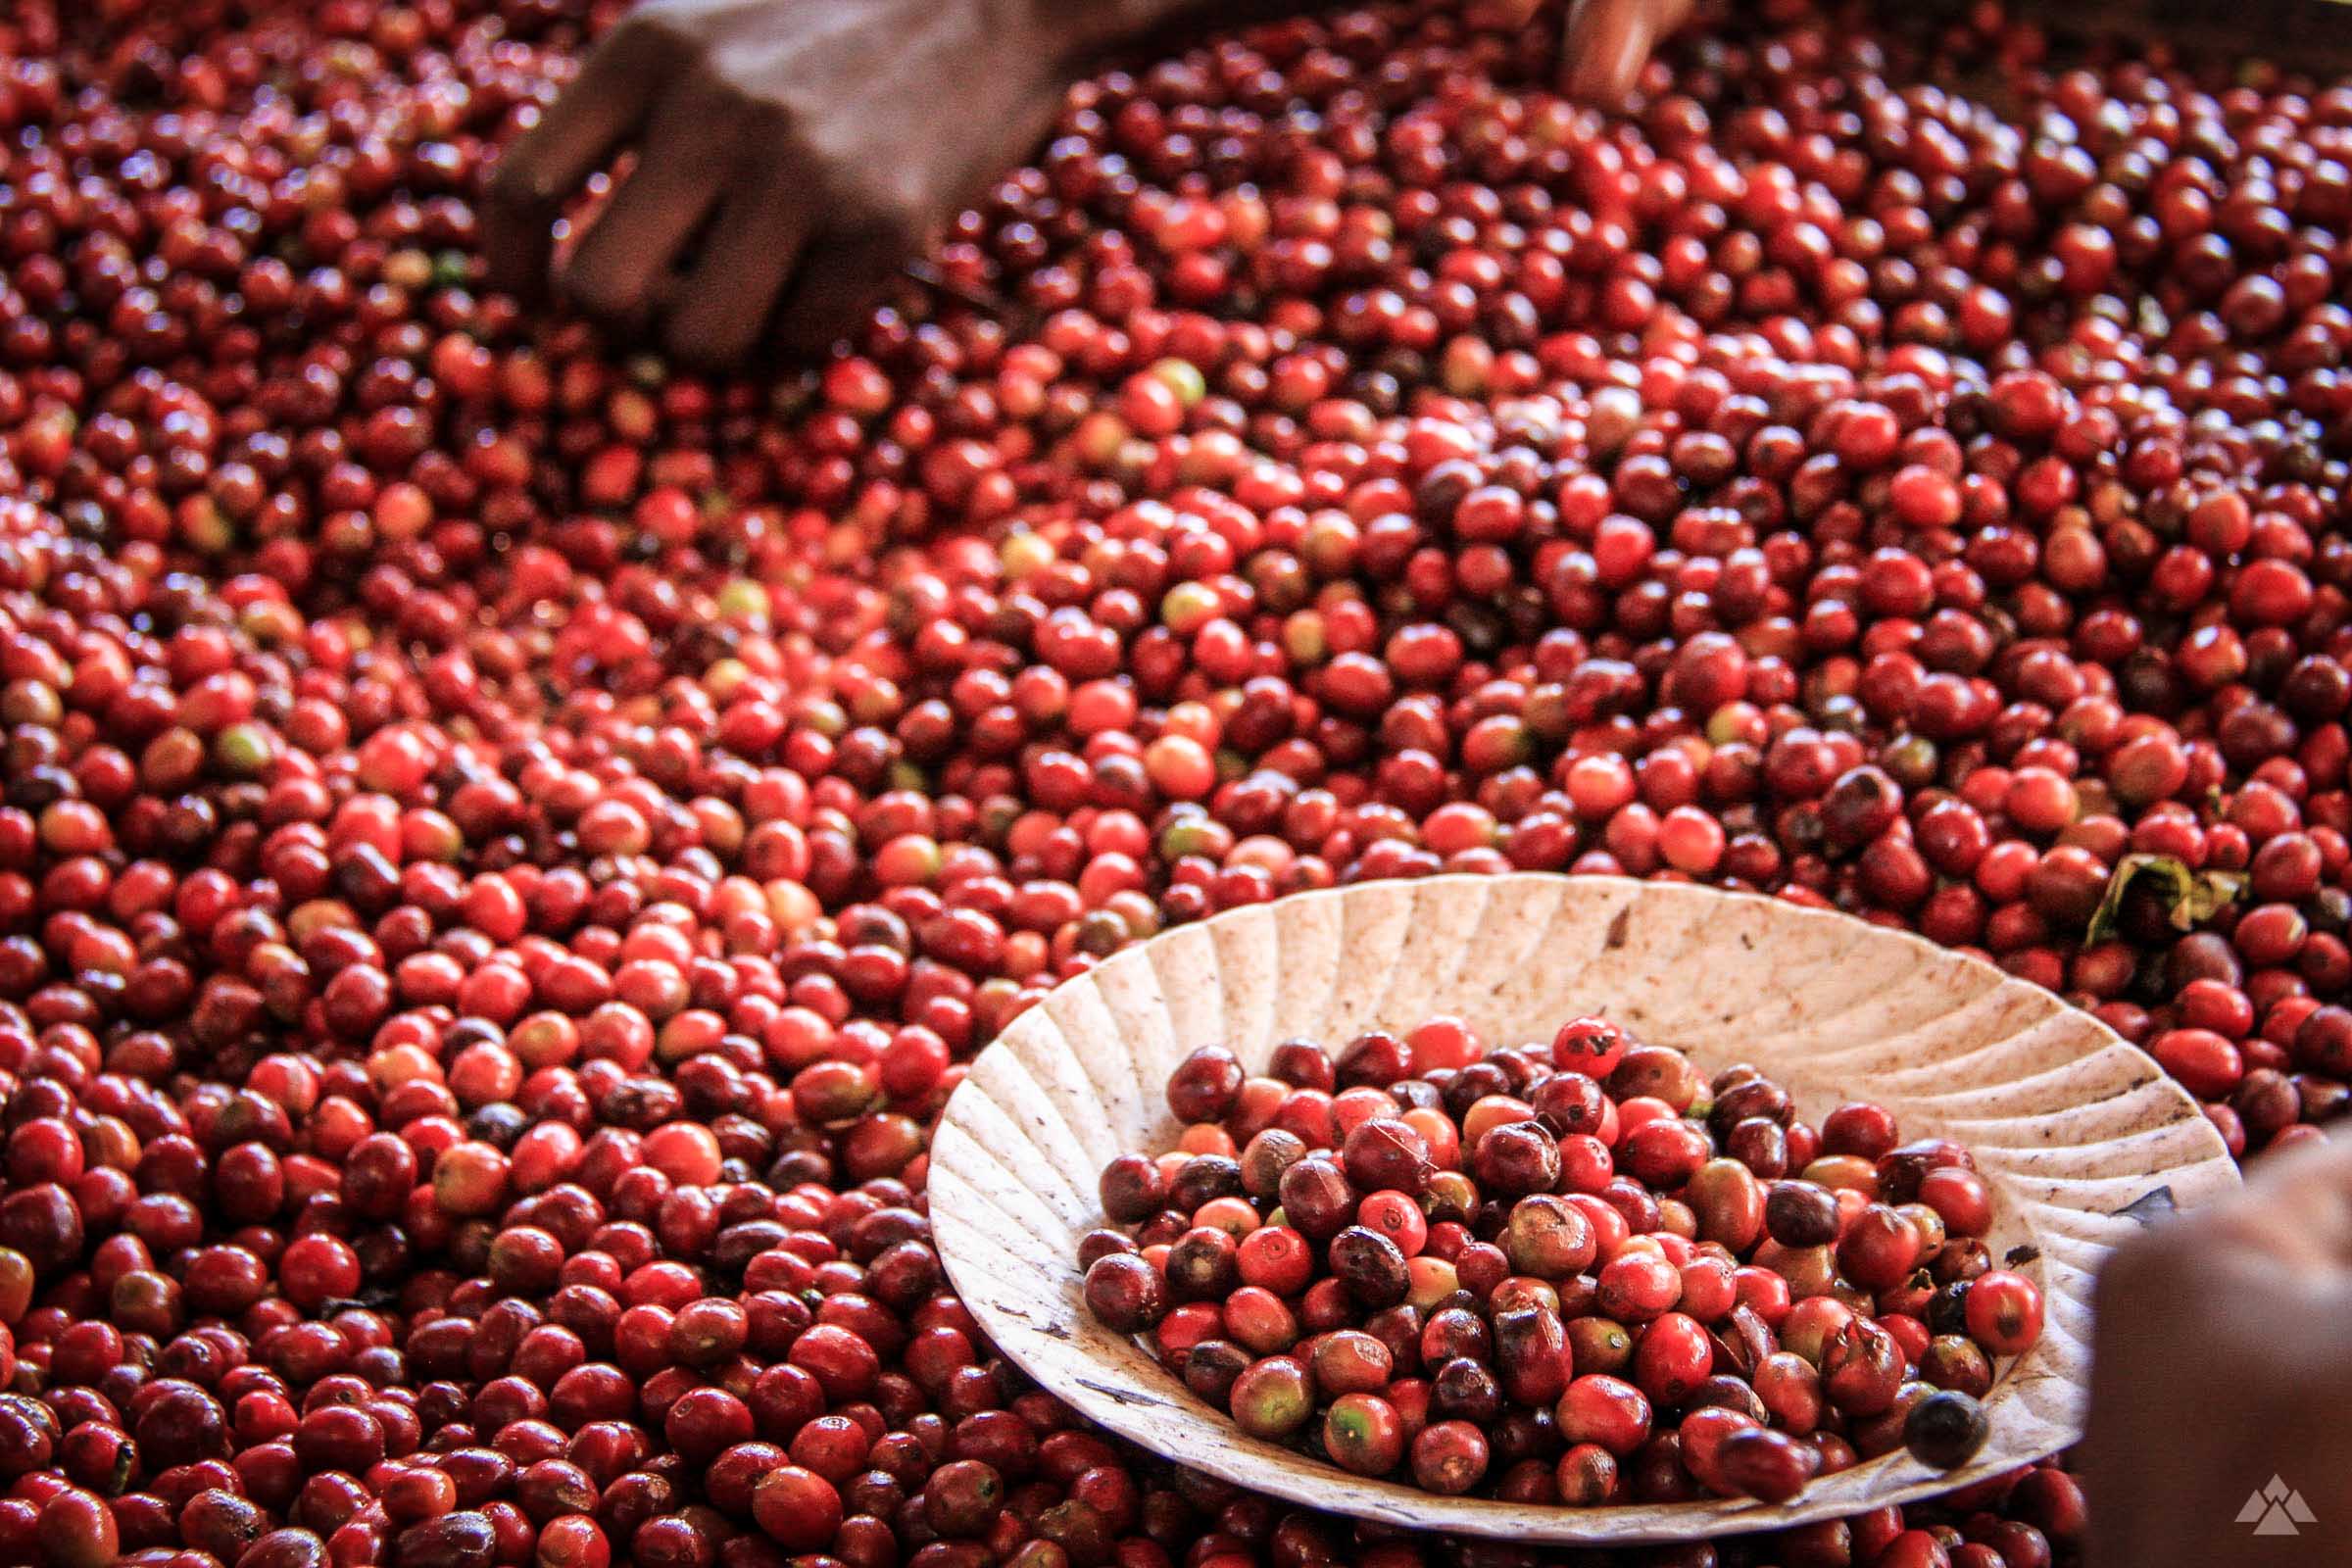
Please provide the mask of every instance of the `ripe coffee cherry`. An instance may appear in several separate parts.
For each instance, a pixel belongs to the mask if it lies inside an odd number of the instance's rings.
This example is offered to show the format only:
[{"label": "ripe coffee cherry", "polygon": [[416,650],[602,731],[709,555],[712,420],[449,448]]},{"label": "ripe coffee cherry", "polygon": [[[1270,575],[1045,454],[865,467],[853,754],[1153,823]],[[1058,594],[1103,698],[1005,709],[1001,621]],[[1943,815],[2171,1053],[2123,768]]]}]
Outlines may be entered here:
[{"label": "ripe coffee cherry", "polygon": [[1347,1228],[1358,1196],[1335,1159],[1311,1154],[1286,1168],[1279,1182],[1280,1206],[1289,1223],[1312,1241],[1328,1241]]},{"label": "ripe coffee cherry", "polygon": [[1166,1185],[1157,1162],[1142,1154],[1121,1155],[1104,1167],[1100,1184],[1101,1200],[1107,1215],[1118,1223],[1133,1223],[1149,1217],[1166,1204]]},{"label": "ripe coffee cherry", "polygon": [[1342,1154],[1348,1181],[1359,1191],[1394,1190],[1417,1197],[1435,1170],[1425,1139],[1405,1122],[1388,1117],[1376,1117],[1356,1125],[1347,1136]]},{"label": "ripe coffee cherry", "polygon": [[1152,1327],[1166,1311],[1168,1293],[1157,1271],[1134,1253],[1102,1256],[1086,1271],[1085,1294],[1089,1310],[1112,1329],[1129,1334]]},{"label": "ripe coffee cherry", "polygon": [[[1150,1212],[1127,1232],[1093,1231],[1079,1248],[1090,1309],[1113,1332],[1151,1333],[1153,1349],[1193,1394],[1251,1434],[1301,1444],[1342,1468],[1377,1476],[1405,1467],[1434,1490],[1476,1489],[1507,1500],[1610,1500],[1624,1464],[1644,1495],[1796,1496],[1813,1474],[1900,1446],[1923,1400],[1990,1390],[1994,1364],[1977,1330],[2018,1338],[2039,1299],[2023,1277],[1984,1268],[1982,1242],[1951,1234],[1938,1207],[1868,1200],[1883,1172],[1911,1172],[1968,1225],[1981,1224],[1990,1193],[1959,1146],[1936,1140],[1897,1147],[1894,1120],[1873,1105],[1841,1106],[1842,1137],[1885,1155],[1828,1154],[1780,1087],[1748,1064],[1724,1068],[1704,1088],[1724,1113],[1678,1117],[1664,1095],[1697,1094],[1689,1062],[1610,1029],[1616,1089],[1509,1046],[1493,1052],[1441,1019],[1437,1065],[1390,1073],[1393,1035],[1374,1033],[1354,1042],[1356,1083],[1322,1104],[1339,1147],[1310,1150],[1303,1135],[1262,1125],[1231,1155],[1257,1114],[1235,1099],[1221,1122],[1194,1123],[1174,1153],[1114,1158],[1101,1183],[1106,1200]],[[1811,1176],[1764,1182],[1717,1142],[1753,1125],[1793,1143]],[[1554,1134],[1533,1108],[1554,1082],[1569,1088],[1554,1109],[1611,1135]],[[1973,1294],[1988,1279],[1993,1295],[1971,1327]],[[806,1465],[830,1463],[807,1439]],[[1175,1077],[1201,1073],[1198,1053]]]},{"label": "ripe coffee cherry", "polygon": [[1775,1182],[1766,1198],[1763,1222],[1775,1243],[1795,1250],[1820,1247],[1838,1239],[1839,1224],[1838,1208],[1833,1194],[1810,1182],[1792,1179]]},{"label": "ripe coffee cherry", "polygon": [[[981,1050],[1062,980],[1171,925],[1340,882],[1521,868],[1692,877],[1842,909],[1985,954],[2149,1050],[2240,1155],[2309,1140],[2348,1096],[2345,673],[2339,306],[2328,82],[2094,51],[2059,74],[1997,7],[1936,31],[1742,7],[1660,59],[1598,142],[1534,66],[1556,42],[1505,7],[1341,8],[1076,86],[1038,167],[999,177],[904,287],[784,384],[695,373],[521,310],[483,270],[503,153],[615,6],[556,23],[537,0],[382,8],[330,0],[228,26],[207,7],[116,7],[94,51],[41,6],[0,7],[0,1524],[24,1559],[720,1564],[784,1556],[1100,1562],[1188,1529],[1227,1558],[1369,1561],[1398,1548],[1168,1478],[1012,1387],[942,1271],[925,1219],[929,1131]],[[1141,1158],[1076,1256],[1178,1271],[1277,1294],[1293,1339],[1358,1331],[1400,1348],[1407,1314],[1554,1312],[1585,1375],[1637,1377],[1639,1323],[1597,1316],[1595,1265],[1656,1246],[1722,1358],[1644,1447],[1564,1444],[1472,1353],[1447,1398],[1495,1401],[1491,1434],[1431,1417],[1438,1372],[1402,1364],[1352,1425],[1354,1462],[1530,1505],[1673,1499],[1725,1479],[1730,1437],[1690,1475],[1671,1424],[1740,1403],[1731,1366],[1791,1435],[1810,1396],[1825,1466],[1891,1450],[1931,1386],[1975,1393],[2035,1340],[2043,1308],[1984,1177],[1872,1105],[1807,1122],[1769,1082],[1690,1067],[1598,1017],[1493,1041],[1450,1016],[1341,1043],[1234,1042],[1181,1092],[1171,1159]],[[1774,1538],[1784,1562],[2037,1562],[2081,1540],[2081,1489],[2046,1465],[1983,1497],[2013,1518],[1886,1509]],[[1877,1416],[1838,1411],[1813,1366],[1843,1324],[1814,1301],[1875,1319],[1917,1365]],[[1716,1161],[1848,1192],[1830,1234],[1746,1239],[1749,1190]],[[1171,1305],[1150,1333],[1200,1387],[1240,1383],[1229,1297]],[[1328,1275],[1328,1243],[1355,1225],[1405,1254],[1405,1299],[1369,1312]],[[1348,1183],[1346,1138],[1377,1115],[1410,1126],[1436,1168],[1420,1186]],[[1554,1139],[1555,1182],[1482,1187],[1480,1143],[1516,1120]],[[1309,1150],[1347,1185],[1320,1221],[1272,1212]],[[1733,1295],[1782,1348],[1756,1357],[1709,1248],[1734,1251]],[[1590,933],[1611,955],[1649,950],[1633,924]],[[1285,1442],[1324,1442],[1324,1396]]]},{"label": "ripe coffee cherry", "polygon": [[1167,1088],[1168,1107],[1185,1122],[1212,1122],[1222,1117],[1238,1096],[1245,1077],[1240,1063],[1229,1051],[1217,1046],[1203,1046],[1189,1054],[1170,1077]]}]

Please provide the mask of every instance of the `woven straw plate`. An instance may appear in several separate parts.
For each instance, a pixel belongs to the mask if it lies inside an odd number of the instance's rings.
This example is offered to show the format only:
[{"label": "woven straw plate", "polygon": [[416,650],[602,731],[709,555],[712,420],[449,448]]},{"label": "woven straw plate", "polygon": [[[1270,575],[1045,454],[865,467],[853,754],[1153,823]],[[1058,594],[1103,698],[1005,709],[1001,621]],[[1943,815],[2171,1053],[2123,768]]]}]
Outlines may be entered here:
[{"label": "woven straw plate", "polygon": [[[2087,1372],[2091,1272],[2133,1224],[2127,1206],[2203,1203],[2238,1181],[2219,1134],[2149,1057],[2046,991],[1911,936],[1768,898],[1618,878],[1523,874],[1363,884],[1246,908],[1161,935],[1058,987],[983,1053],[950,1103],[933,1145],[928,1193],[938,1248],[958,1293],[997,1346],[1040,1384],[1105,1427],[1156,1452],[1262,1494],[1400,1526],[1549,1542],[1643,1542],[1690,1539],[1831,1518],[1953,1488],[2061,1448],[2079,1437]],[[1167,1073],[1192,1048],[1221,1041],[1256,1069],[1282,1039],[1305,1035],[1335,1049],[1368,1027],[1405,1028],[1436,1012],[1463,1015],[1492,1046],[1547,1039],[1563,1018],[1603,1011],[1649,1042],[1685,1049],[1706,1072],[1745,1059],[1781,1081],[1810,1120],[1844,1099],[1871,1098],[1897,1113],[1905,1138],[1943,1135],[1968,1144],[1995,1192],[1994,1255],[2030,1244],[2049,1306],[2043,1340],[2003,1374],[1986,1401],[1992,1440],[1963,1470],[1938,1474],[1899,1451],[1817,1482],[1791,1506],[1740,1499],[1576,1509],[1444,1496],[1369,1479],[1244,1435],[1126,1338],[1100,1327],[1083,1308],[1074,1248],[1101,1219],[1096,1178],[1114,1153],[1171,1148],[1178,1128],[1161,1095]]]}]

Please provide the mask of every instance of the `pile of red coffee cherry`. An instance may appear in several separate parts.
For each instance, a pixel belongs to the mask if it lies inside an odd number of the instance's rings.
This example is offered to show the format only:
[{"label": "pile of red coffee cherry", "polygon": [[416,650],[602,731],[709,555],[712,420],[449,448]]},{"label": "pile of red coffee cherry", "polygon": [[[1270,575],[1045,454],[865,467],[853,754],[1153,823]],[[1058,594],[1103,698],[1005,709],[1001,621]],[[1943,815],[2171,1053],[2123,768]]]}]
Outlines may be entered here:
[{"label": "pile of red coffee cherry", "polygon": [[1165,1366],[1251,1437],[1297,1446],[1357,1475],[1402,1479],[1433,1493],[1582,1506],[1742,1496],[1783,1503],[1813,1480],[1900,1449],[1940,1470],[1962,1466],[1984,1446],[1996,1363],[2034,1346],[2044,1303],[2020,1255],[1997,1261],[1987,1247],[1993,1195],[1967,1149],[1941,1138],[1903,1143],[1893,1114],[1867,1102],[1838,1105],[1817,1127],[1799,1118],[1786,1089],[1747,1064],[1704,1078],[1689,1057],[1596,1016],[1569,1020],[1548,1045],[1491,1050],[1458,1018],[1435,1017],[1404,1034],[1364,1033],[1334,1056],[1312,1040],[1283,1042],[1258,1076],[1222,1045],[1197,1049],[1169,1076],[1166,1102],[1185,1129],[1170,1152],[1116,1156],[1100,1177],[1106,1225],[1079,1245],[1087,1307],[1111,1330],[1145,1336]]}]

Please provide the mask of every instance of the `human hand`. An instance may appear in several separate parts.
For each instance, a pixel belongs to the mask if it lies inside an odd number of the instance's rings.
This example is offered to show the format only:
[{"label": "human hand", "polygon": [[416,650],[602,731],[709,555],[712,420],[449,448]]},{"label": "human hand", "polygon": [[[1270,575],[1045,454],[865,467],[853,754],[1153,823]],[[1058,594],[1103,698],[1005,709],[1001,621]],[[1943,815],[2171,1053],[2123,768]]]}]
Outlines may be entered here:
[{"label": "human hand", "polygon": [[[627,329],[654,329],[679,359],[711,368],[732,364],[765,343],[800,352],[821,348],[846,328],[939,227],[1033,147],[1054,115],[1089,29],[1054,24],[1049,0],[646,0],[594,49],[571,85],[496,168],[484,216],[493,282],[531,299],[553,284],[586,313]],[[635,163],[552,280],[553,222],[590,175],[625,149]]]},{"label": "human hand", "polygon": [[[2080,1453],[2089,1500],[2090,1568],[2170,1568],[2229,1562],[2286,1568],[2341,1563],[2352,1555],[2352,1144],[2340,1141],[2293,1151],[2261,1162],[2242,1193],[2171,1221],[2118,1250],[2099,1276],[2089,1429]],[[2255,1535],[2257,1521],[2238,1522],[2240,1511],[2275,1476],[2301,1495],[2312,1517],[2293,1534]]]},{"label": "human hand", "polygon": [[1655,47],[1690,20],[1694,0],[1574,0],[1563,43],[1561,66],[1562,88],[1574,96],[1608,109],[1621,106]]}]

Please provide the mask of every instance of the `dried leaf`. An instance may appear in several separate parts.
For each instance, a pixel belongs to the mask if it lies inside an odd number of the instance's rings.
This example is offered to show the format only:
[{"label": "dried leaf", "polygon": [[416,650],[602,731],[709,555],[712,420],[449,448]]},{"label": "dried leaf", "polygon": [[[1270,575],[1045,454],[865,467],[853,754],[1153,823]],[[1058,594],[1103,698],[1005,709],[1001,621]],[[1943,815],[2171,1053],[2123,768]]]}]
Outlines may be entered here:
[{"label": "dried leaf", "polygon": [[2166,905],[2171,922],[2178,930],[2190,930],[2241,896],[2247,879],[2242,873],[2217,870],[2199,872],[2176,857],[2147,854],[2127,855],[2118,864],[2085,932],[2085,944],[2096,944],[2113,932],[2127,895],[2133,885],[2144,883],[2154,889]]}]

